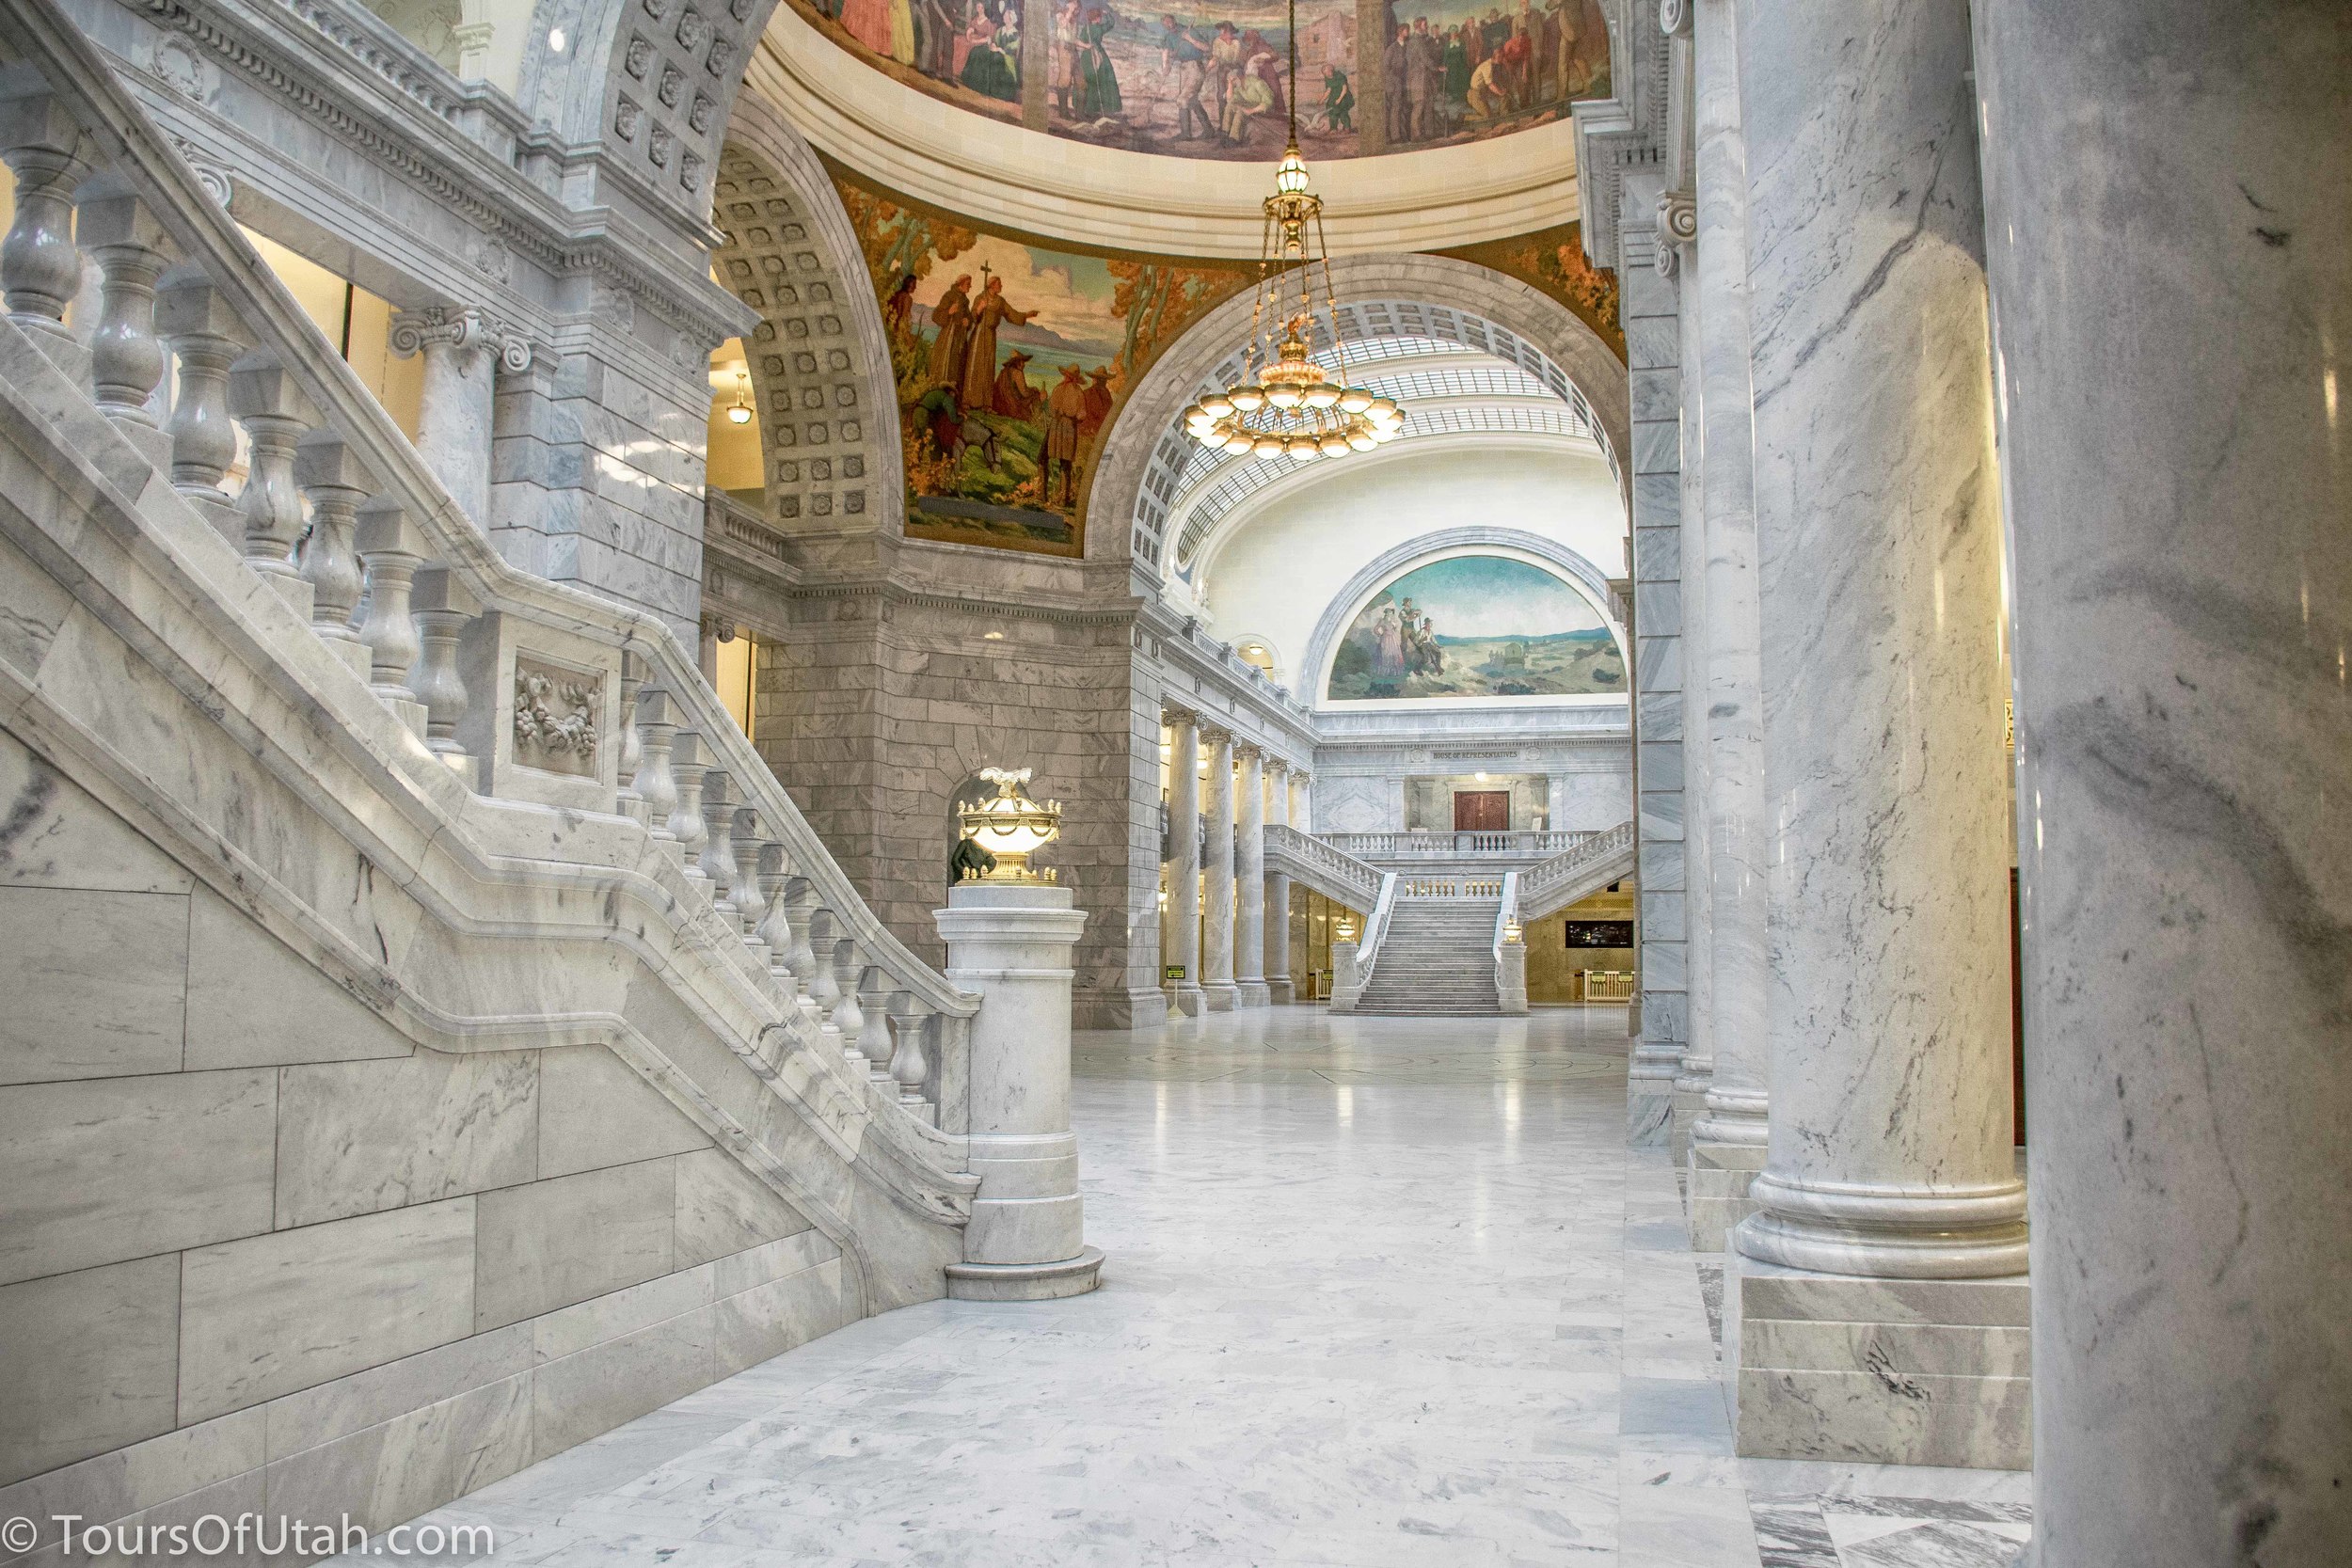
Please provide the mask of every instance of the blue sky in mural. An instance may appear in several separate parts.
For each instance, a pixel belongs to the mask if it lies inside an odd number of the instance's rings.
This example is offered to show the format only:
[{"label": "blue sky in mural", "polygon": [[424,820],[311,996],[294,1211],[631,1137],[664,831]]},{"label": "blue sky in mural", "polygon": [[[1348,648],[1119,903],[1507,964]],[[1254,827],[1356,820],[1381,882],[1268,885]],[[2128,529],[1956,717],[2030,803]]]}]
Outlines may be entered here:
[{"label": "blue sky in mural", "polygon": [[1624,664],[1614,639],[1591,602],[1554,573],[1521,560],[1470,554],[1407,570],[1386,586],[1356,615],[1336,654],[1327,689],[1327,700],[1454,699],[1621,693],[1625,689]]}]

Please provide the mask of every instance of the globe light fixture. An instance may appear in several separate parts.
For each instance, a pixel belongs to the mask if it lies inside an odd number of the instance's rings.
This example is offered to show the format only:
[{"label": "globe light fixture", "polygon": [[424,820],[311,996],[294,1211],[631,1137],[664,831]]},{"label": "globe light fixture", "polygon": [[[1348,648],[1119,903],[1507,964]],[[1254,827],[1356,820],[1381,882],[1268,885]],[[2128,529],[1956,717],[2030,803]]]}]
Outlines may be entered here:
[{"label": "globe light fixture", "polygon": [[1324,314],[1334,349],[1341,341],[1320,199],[1314,193],[1297,138],[1297,0],[1289,0],[1289,139],[1275,175],[1275,194],[1264,200],[1261,263],[1251,330],[1237,384],[1201,398],[1184,412],[1187,433],[1198,441],[1233,456],[1285,457],[1302,463],[1372,451],[1402,434],[1402,414],[1394,401],[1339,382],[1309,356],[1317,315]]},{"label": "globe light fixture", "polygon": [[748,400],[747,389],[747,372],[739,371],[739,386],[736,401],[725,410],[725,416],[730,423],[739,426],[750,423],[754,416],[754,411]]},{"label": "globe light fixture", "polygon": [[996,864],[982,879],[994,881],[1052,882],[1057,879],[1053,868],[1031,868],[1029,857],[1057,838],[1062,809],[1059,801],[1038,802],[1028,797],[1025,788],[1034,774],[1030,768],[1009,770],[992,768],[981,770],[980,778],[996,786],[997,796],[960,810],[958,819],[965,836],[995,857]]}]

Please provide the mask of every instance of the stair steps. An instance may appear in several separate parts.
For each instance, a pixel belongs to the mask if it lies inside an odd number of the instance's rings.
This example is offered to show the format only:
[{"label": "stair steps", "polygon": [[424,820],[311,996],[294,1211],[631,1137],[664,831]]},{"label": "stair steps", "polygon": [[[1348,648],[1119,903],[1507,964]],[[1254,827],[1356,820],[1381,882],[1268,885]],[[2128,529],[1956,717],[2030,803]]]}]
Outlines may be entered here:
[{"label": "stair steps", "polygon": [[1360,1015],[1471,1017],[1500,1016],[1493,958],[1494,928],[1501,908],[1499,899],[1402,899],[1392,905],[1388,929],[1354,1010]]}]

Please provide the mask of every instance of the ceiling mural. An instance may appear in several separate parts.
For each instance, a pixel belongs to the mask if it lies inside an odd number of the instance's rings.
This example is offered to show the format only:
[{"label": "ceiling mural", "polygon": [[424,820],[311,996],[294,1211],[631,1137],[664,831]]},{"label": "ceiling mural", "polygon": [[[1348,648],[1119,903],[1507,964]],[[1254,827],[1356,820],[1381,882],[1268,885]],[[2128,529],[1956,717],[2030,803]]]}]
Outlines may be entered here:
[{"label": "ceiling mural", "polygon": [[906,532],[911,537],[1070,556],[1084,554],[1082,503],[1096,447],[1135,379],[1198,313],[1250,282],[1252,271],[1041,246],[907,204],[836,172],[836,182],[881,304],[895,375],[908,487]]},{"label": "ceiling mural", "polygon": [[[1095,0],[789,0],[803,16],[875,70],[970,111],[1094,145],[1163,155],[1272,163],[1282,154],[1290,115],[1289,20],[1282,0],[1170,0],[1150,8]],[[1469,142],[1564,120],[1575,101],[1608,97],[1612,89],[1609,40],[1600,0],[1298,0],[1297,118],[1300,145],[1310,162]]]},{"label": "ceiling mural", "polygon": [[1411,568],[1387,584],[1356,614],[1334,653],[1325,692],[1327,701],[1500,698],[1624,693],[1624,657],[1613,633],[1592,602],[1554,573],[1520,559],[1489,555],[1464,555]]},{"label": "ceiling mural", "polygon": [[1621,361],[1627,353],[1618,307],[1619,287],[1615,272],[1595,267],[1584,254],[1580,224],[1572,222],[1510,239],[1450,249],[1441,253],[1484,265],[1531,285],[1564,305],[1597,333]]}]

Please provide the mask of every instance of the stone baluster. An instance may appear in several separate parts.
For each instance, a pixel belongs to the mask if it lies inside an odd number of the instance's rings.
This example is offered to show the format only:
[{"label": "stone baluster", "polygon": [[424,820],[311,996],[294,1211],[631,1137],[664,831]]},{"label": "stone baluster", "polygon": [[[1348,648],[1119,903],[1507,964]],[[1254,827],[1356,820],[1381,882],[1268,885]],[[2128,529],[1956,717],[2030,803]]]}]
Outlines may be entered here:
[{"label": "stone baluster", "polygon": [[642,802],[639,816],[648,827],[650,839],[657,844],[675,843],[675,835],[669,824],[677,802],[675,782],[670,766],[675,727],[669,715],[669,693],[659,688],[639,689],[637,700],[635,727],[641,741],[641,759],[634,780]]},{"label": "stone baluster", "polygon": [[890,1082],[889,1065],[895,1052],[889,1030],[881,1024],[886,1014],[887,997],[882,988],[882,973],[878,965],[866,964],[855,972],[862,1016],[869,1022],[861,1036],[861,1047],[868,1063],[871,1075],[876,1082],[886,1086]]},{"label": "stone baluster", "polygon": [[757,807],[738,803],[731,816],[732,859],[735,870],[729,895],[746,941],[764,969],[771,959],[760,927],[766,914],[766,900],[758,879],[757,860],[761,847],[758,835],[759,815]]},{"label": "stone baluster", "polygon": [[293,469],[295,446],[316,419],[290,372],[272,351],[257,350],[243,356],[229,371],[230,410],[247,434],[248,471],[237,501],[243,528],[243,551],[248,564],[307,614],[311,591],[292,560],[293,550],[303,525],[302,506]]},{"label": "stone baluster", "polygon": [[114,421],[144,432],[155,429],[158,420],[151,405],[166,367],[165,350],[156,333],[155,309],[158,279],[167,261],[164,230],[138,198],[111,176],[87,182],[78,196],[77,240],[98,261],[102,277],[100,322],[88,340],[93,400]]},{"label": "stone baluster", "polygon": [[293,479],[310,504],[311,521],[300,551],[300,573],[310,587],[312,629],[362,675],[370,669],[370,653],[350,623],[361,587],[361,572],[355,544],[358,511],[377,482],[360,464],[341,435],[328,427],[310,431],[297,443],[293,459]]},{"label": "stone baluster", "polygon": [[755,862],[763,910],[756,930],[758,942],[768,956],[769,970],[789,1005],[800,1002],[800,984],[790,966],[790,955],[797,940],[796,925],[787,907],[787,889],[789,879],[786,867],[785,847],[780,843],[771,841],[760,845]]},{"label": "stone baluster", "polygon": [[700,806],[702,778],[707,766],[699,757],[700,736],[696,731],[681,729],[674,736],[669,768],[678,800],[669,818],[669,830],[681,849],[684,873],[691,884],[706,884],[707,879],[698,859],[707,835]]},{"label": "stone baluster", "polygon": [[621,747],[618,760],[616,807],[619,814],[643,823],[646,816],[644,796],[637,786],[637,775],[643,764],[643,743],[636,720],[638,696],[644,678],[644,661],[641,656],[624,651],[620,683],[621,700],[620,711]]},{"label": "stone baluster", "polygon": [[714,912],[723,920],[739,928],[739,911],[732,896],[737,872],[732,835],[733,802],[728,799],[732,783],[728,771],[719,768],[707,768],[703,772],[699,796],[699,811],[705,832],[698,852],[699,869],[709,884]]},{"label": "stone baluster", "polygon": [[830,1016],[832,1023],[839,1033],[845,1059],[863,1069],[866,1059],[861,1042],[866,1023],[864,1010],[858,992],[859,972],[855,940],[842,936],[834,942],[826,967],[832,972],[837,999]]},{"label": "stone baluster", "polygon": [[901,1106],[914,1112],[926,1105],[923,1089],[930,1071],[924,1049],[924,1037],[928,1028],[928,1016],[916,1011],[910,992],[894,992],[888,1005],[896,1046],[888,1064],[889,1078],[898,1085],[898,1101]]},{"label": "stone baluster", "polygon": [[414,580],[411,604],[421,649],[412,689],[427,711],[427,746],[473,784],[473,764],[457,734],[472,705],[459,667],[459,641],[475,610],[464,589],[446,567],[421,570]]},{"label": "stone baluster", "polygon": [[[180,493],[207,510],[224,527],[233,501],[221,483],[236,454],[235,427],[229,409],[229,372],[246,347],[243,326],[201,266],[185,261],[168,268],[157,281],[156,326],[177,359],[178,376],[170,412],[164,428],[171,439],[171,483]],[[241,531],[230,542],[242,545]]]},{"label": "stone baluster", "polygon": [[67,308],[81,289],[82,261],[72,237],[72,194],[89,171],[87,147],[77,125],[33,66],[19,63],[0,70],[0,156],[14,176],[14,217],[0,248],[0,293],[10,320],[56,350],[77,351],[63,323]]},{"label": "stone baluster", "polygon": [[820,904],[808,906],[801,930],[801,941],[794,953],[793,968],[804,984],[807,995],[830,1026],[835,1008],[841,999],[841,991],[832,960],[834,947],[832,912]]},{"label": "stone baluster", "polygon": [[422,741],[428,737],[429,711],[410,684],[410,672],[417,662],[421,646],[413,608],[413,582],[424,558],[422,545],[404,508],[382,497],[360,511],[355,537],[366,578],[366,614],[358,637],[366,653],[371,689]]}]

